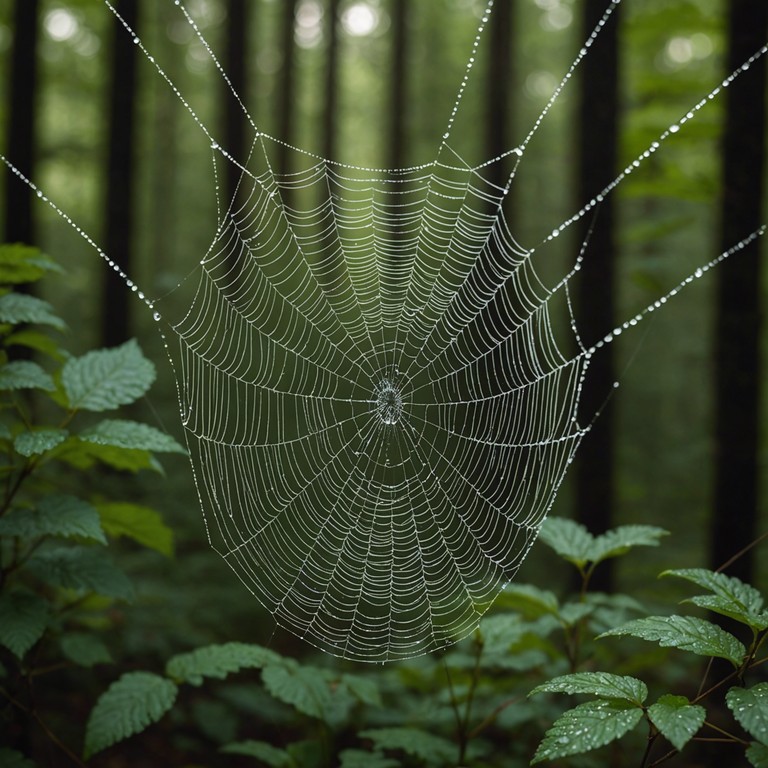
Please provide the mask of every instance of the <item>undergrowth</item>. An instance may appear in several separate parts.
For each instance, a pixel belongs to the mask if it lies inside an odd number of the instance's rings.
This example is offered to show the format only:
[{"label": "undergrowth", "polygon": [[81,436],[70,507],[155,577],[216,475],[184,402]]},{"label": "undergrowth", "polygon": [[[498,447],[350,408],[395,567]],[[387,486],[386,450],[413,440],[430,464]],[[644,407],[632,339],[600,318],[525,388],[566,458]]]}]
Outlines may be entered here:
[{"label": "undergrowth", "polygon": [[[658,545],[666,531],[649,525],[622,526],[597,537],[570,520],[551,518],[542,527],[540,541],[579,572],[580,587],[573,596],[525,584],[509,583],[472,636],[441,653],[386,667],[354,666],[325,657],[299,661],[262,646],[238,641],[193,647],[174,653],[159,667],[121,653],[121,606],[136,596],[131,580],[111,554],[122,537],[167,558],[173,557],[173,535],[156,510],[109,494],[115,474],[162,471],[156,454],[185,451],[175,440],[152,426],[108,413],[141,399],[153,382],[156,373],[135,342],[73,358],[59,346],[63,324],[49,304],[14,289],[59,268],[35,249],[9,245],[0,250],[0,473],[0,693],[3,730],[0,767],[110,765],[129,744],[136,764],[373,768],[405,766],[521,766],[549,761],[575,766],[654,766],[685,759],[699,745],[716,743],[731,750],[732,764],[744,759],[757,768],[768,767],[768,683],[765,678],[768,613],[756,588],[719,572],[693,568],[664,571],[660,599],[668,601],[671,581],[696,587],[685,612],[652,615],[630,595],[593,592],[589,585],[596,566],[610,558],[630,556],[639,548]],[[565,709],[558,694],[586,699]],[[16,352],[32,349],[40,363]],[[91,695],[106,673],[111,682]]]}]

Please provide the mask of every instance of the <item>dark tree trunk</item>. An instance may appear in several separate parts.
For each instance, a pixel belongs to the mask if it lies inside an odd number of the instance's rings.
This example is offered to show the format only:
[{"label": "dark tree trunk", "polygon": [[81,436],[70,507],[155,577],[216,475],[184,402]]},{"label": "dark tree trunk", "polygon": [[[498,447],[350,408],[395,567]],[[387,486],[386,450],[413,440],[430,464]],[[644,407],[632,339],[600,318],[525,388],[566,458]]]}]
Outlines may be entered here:
[{"label": "dark tree trunk", "polygon": [[[227,0],[227,17],[225,50],[223,60],[223,66],[233,88],[244,104],[248,104],[248,68],[247,64],[248,46],[248,31],[252,4],[247,0]],[[223,136],[225,149],[241,164],[245,164],[249,148],[246,143],[247,120],[239,104],[225,84],[223,84]],[[224,172],[224,186],[225,200],[221,202],[226,206],[234,199],[240,178],[241,172],[235,164],[226,161]]]},{"label": "dark tree trunk", "polygon": [[327,40],[327,57],[325,77],[325,107],[323,123],[323,144],[322,155],[328,159],[336,159],[336,117],[338,105],[338,21],[340,0],[329,0],[326,12],[326,24],[325,29]]},{"label": "dark tree trunk", "polygon": [[[283,0],[283,10],[281,35],[282,41],[282,66],[278,94],[278,139],[287,144],[291,144],[293,137],[294,113],[295,47],[294,41],[295,19],[297,0]],[[290,149],[284,144],[278,144],[277,173],[290,173]]]},{"label": "dark tree trunk", "polygon": [[[490,22],[490,57],[487,84],[486,154],[488,159],[497,157],[510,148],[509,129],[510,104],[513,85],[511,48],[512,30],[512,3],[502,2],[495,5]],[[485,175],[495,185],[503,188],[506,184],[512,169],[508,157],[491,165]]]},{"label": "dark tree trunk", "polygon": [[[577,160],[577,202],[580,207],[594,197],[615,175],[617,163],[618,107],[618,8],[581,64]],[[614,411],[611,400],[606,401],[614,381],[614,362],[613,345],[608,345],[593,357],[585,383],[581,404],[582,420],[588,422],[601,407],[601,414],[582,443],[576,466],[575,502],[577,519],[596,535],[603,532],[611,526],[614,497]],[[616,255],[613,196],[609,196],[601,205],[595,227],[590,238],[578,284],[578,317],[581,336],[588,343],[592,344],[613,328],[615,315],[614,296],[614,267]],[[605,0],[586,0],[583,7],[583,35],[590,34],[605,11]],[[599,590],[609,590],[614,579],[609,560],[596,572],[592,587]],[[586,239],[591,220],[582,220],[579,234],[581,240]]]},{"label": "dark tree trunk", "polygon": [[[758,465],[760,362],[759,332],[762,315],[760,304],[762,281],[760,257],[761,241],[756,241],[717,270],[715,357],[715,463],[714,511],[710,562],[716,569],[751,542],[756,535],[759,484]],[[720,243],[723,251],[760,226],[763,212],[766,127],[766,63],[762,59],[724,92],[726,117],[723,141],[721,226]],[[727,68],[729,72],[735,70],[764,43],[768,24],[768,4],[763,0],[733,0],[728,4],[729,22]],[[749,582],[753,572],[753,558],[749,552],[732,564],[727,571]]]},{"label": "dark tree trunk", "polygon": [[[134,201],[134,172],[133,153],[135,134],[136,55],[138,47],[116,18],[114,22],[108,111],[109,123],[105,218],[105,250],[112,260],[130,275],[133,239]],[[120,344],[130,336],[132,299],[122,280],[111,270],[106,270],[103,286],[102,323],[102,345],[109,346]],[[139,0],[117,0],[116,10],[133,30],[137,29]]]},{"label": "dark tree trunk", "polygon": [[408,0],[393,0],[391,11],[392,17],[392,45],[390,106],[390,133],[388,166],[395,169],[406,166],[405,123],[407,96],[406,78],[407,56]]},{"label": "dark tree trunk", "polygon": [[[35,152],[35,106],[37,79],[37,50],[38,0],[16,0],[14,7],[13,27],[14,35],[10,59],[8,90],[7,156],[27,178],[32,178]],[[5,196],[5,225],[4,240],[9,243],[18,242],[33,244],[35,239],[32,211],[32,193],[9,169],[6,173]]]}]

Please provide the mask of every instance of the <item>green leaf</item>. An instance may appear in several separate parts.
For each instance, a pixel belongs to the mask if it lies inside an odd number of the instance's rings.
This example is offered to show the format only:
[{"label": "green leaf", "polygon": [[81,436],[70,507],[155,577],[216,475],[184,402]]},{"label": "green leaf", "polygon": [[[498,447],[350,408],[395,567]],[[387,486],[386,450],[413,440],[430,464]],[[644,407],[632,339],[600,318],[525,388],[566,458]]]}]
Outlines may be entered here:
[{"label": "green leaf", "polygon": [[378,752],[371,752],[355,749],[345,749],[339,753],[340,761],[339,768],[398,768],[402,765],[399,761],[385,756]]},{"label": "green leaf", "polygon": [[529,695],[546,692],[551,693],[588,694],[610,699],[620,699],[641,707],[649,692],[644,682],[633,677],[616,675],[603,672],[578,672],[557,677],[534,688]]},{"label": "green leaf", "polygon": [[546,733],[533,758],[531,764],[586,752],[605,745],[623,736],[635,727],[643,717],[643,709],[625,701],[611,700],[599,700],[584,703],[564,713]]},{"label": "green leaf", "polygon": [[375,680],[370,678],[349,674],[343,674],[341,678],[341,682],[354,697],[363,704],[380,707],[382,706],[382,701],[378,686]]},{"label": "green leaf", "polygon": [[662,647],[673,647],[701,655],[725,658],[738,667],[742,661],[746,651],[742,643],[729,633],[710,622],[698,618],[673,615],[668,617],[658,616],[637,619],[603,633],[599,637],[628,635],[651,641],[657,641]]},{"label": "green leaf", "polygon": [[754,768],[768,768],[768,745],[753,742],[746,750],[746,757]]},{"label": "green leaf", "polygon": [[22,323],[33,323],[49,325],[61,330],[66,328],[65,323],[53,313],[51,305],[47,302],[33,296],[19,293],[11,292],[0,297],[0,323],[8,323],[14,325]]},{"label": "green leaf", "polygon": [[4,342],[7,347],[14,346],[20,346],[37,351],[57,361],[61,361],[65,359],[67,355],[51,337],[37,330],[29,328],[24,328],[9,335],[5,338]]},{"label": "green leaf", "polygon": [[74,410],[102,411],[109,410],[132,403],[145,394],[153,383],[156,375],[154,365],[145,358],[135,340],[131,340],[113,349],[92,351],[81,357],[69,359],[62,369],[62,382],[69,407]]},{"label": "green leaf", "polygon": [[174,704],[177,693],[177,687],[173,682],[157,675],[146,672],[131,672],[125,674],[108,688],[99,698],[87,721],[84,754],[86,760],[92,755],[112,745],[146,729],[149,725],[158,721]]},{"label": "green leaf", "polygon": [[560,556],[579,567],[583,567],[591,558],[594,538],[583,525],[571,520],[563,518],[549,517],[542,524],[539,535],[540,539],[554,550]]},{"label": "green leaf", "polygon": [[87,547],[69,547],[53,549],[36,554],[28,561],[27,568],[39,578],[48,583],[66,589],[72,589],[82,593],[92,592],[106,596],[131,601],[134,596],[134,590],[127,576],[110,561],[103,550]]},{"label": "green leaf", "polygon": [[768,628],[768,612],[764,611],[757,613],[749,611],[733,600],[716,595],[701,595],[690,598],[684,602],[690,602],[706,610],[731,618],[748,626],[758,631]]},{"label": "green leaf", "polygon": [[668,531],[657,527],[645,525],[624,525],[611,530],[597,537],[593,544],[590,560],[595,563],[625,554],[635,547],[640,546],[658,546],[661,538],[668,535]]},{"label": "green leaf", "polygon": [[259,669],[271,664],[281,664],[282,658],[278,654],[261,646],[234,642],[224,644],[207,646],[171,658],[166,665],[166,675],[179,682],[185,682],[195,686],[201,686],[205,677],[224,679],[230,674],[245,669]]},{"label": "green leaf", "polygon": [[701,706],[691,704],[685,696],[668,695],[660,696],[658,701],[648,708],[648,714],[652,722],[666,739],[680,752],[702,726],[706,717],[706,710]]},{"label": "green leaf", "polygon": [[20,243],[0,244],[0,285],[10,285],[36,282],[48,271],[62,272],[61,267],[49,257],[41,252],[38,248]]},{"label": "green leaf", "polygon": [[527,618],[534,619],[546,614],[557,614],[559,607],[559,600],[553,592],[541,589],[532,585],[512,583],[506,586],[503,592],[503,603],[505,608],[509,608],[522,614]]},{"label": "green leaf", "polygon": [[25,590],[18,590],[9,592],[0,596],[0,643],[9,649],[20,659],[32,648],[44,634],[47,624],[49,612],[48,603],[42,598]]},{"label": "green leaf", "polygon": [[768,612],[763,610],[764,601],[760,591],[736,578],[705,569],[680,569],[666,571],[661,574],[662,577],[672,576],[684,579],[704,588],[713,593],[714,597],[702,596],[691,598],[692,603],[734,619],[760,631],[768,627]]},{"label": "green leaf", "polygon": [[77,438],[71,437],[57,449],[56,458],[69,464],[80,470],[86,470],[90,468],[98,461],[112,468],[124,471],[137,472],[141,470],[148,469],[162,473],[162,468],[150,452],[145,450],[127,449],[85,442]]},{"label": "green leaf", "polygon": [[264,764],[278,768],[289,768],[296,765],[292,757],[286,750],[277,748],[266,742],[253,740],[248,740],[244,741],[232,743],[225,746],[220,749],[222,753],[243,755],[254,758]]},{"label": "green leaf", "polygon": [[63,655],[71,661],[79,666],[90,668],[98,664],[111,663],[112,659],[107,647],[97,636],[85,633],[73,632],[62,635],[60,642]]},{"label": "green leaf", "polygon": [[309,666],[301,666],[291,667],[281,664],[266,666],[262,672],[262,681],[265,688],[273,697],[292,706],[300,712],[314,718],[323,718],[325,706],[330,702],[331,690],[327,676],[323,671]]},{"label": "green leaf", "polygon": [[107,445],[127,449],[147,450],[155,453],[168,452],[186,454],[186,450],[171,436],[147,424],[126,420],[113,419],[103,421],[79,434],[79,438],[84,441],[101,445]]},{"label": "green leaf", "polygon": [[399,750],[423,760],[430,764],[454,762],[456,757],[456,745],[446,739],[417,729],[401,727],[403,728],[388,728],[370,729],[359,733],[360,738],[371,740],[378,750]]},{"label": "green leaf", "polygon": [[768,683],[760,683],[748,689],[737,687],[731,688],[726,695],[726,701],[734,716],[743,728],[753,737],[764,744],[768,744]]},{"label": "green leaf", "polygon": [[0,535],[15,536],[26,538],[34,538],[44,536],[53,536],[66,538],[79,537],[92,540],[103,544],[107,543],[96,509],[85,501],[72,496],[60,495],[46,496],[41,500],[37,508],[32,510],[16,508],[0,519]]},{"label": "green leaf", "polygon": [[130,503],[112,502],[95,505],[103,528],[108,535],[116,538],[123,536],[127,537],[142,545],[155,550],[168,557],[172,557],[174,552],[173,532],[163,521],[159,513],[151,508]]},{"label": "green leaf", "polygon": [[31,361],[20,360],[7,363],[0,370],[0,390],[39,389],[52,392],[56,387],[52,377],[40,365]]},{"label": "green leaf", "polygon": [[14,750],[0,747],[0,765],[3,768],[36,768],[37,764],[33,762],[20,753]]},{"label": "green leaf", "polygon": [[559,612],[558,617],[565,626],[569,627],[573,626],[591,614],[595,611],[595,606],[584,602],[569,602],[562,606]]},{"label": "green leaf", "polygon": [[28,458],[34,455],[40,455],[56,447],[64,442],[68,436],[67,430],[63,429],[42,429],[34,431],[28,431],[20,433],[14,440],[14,448],[19,454]]}]

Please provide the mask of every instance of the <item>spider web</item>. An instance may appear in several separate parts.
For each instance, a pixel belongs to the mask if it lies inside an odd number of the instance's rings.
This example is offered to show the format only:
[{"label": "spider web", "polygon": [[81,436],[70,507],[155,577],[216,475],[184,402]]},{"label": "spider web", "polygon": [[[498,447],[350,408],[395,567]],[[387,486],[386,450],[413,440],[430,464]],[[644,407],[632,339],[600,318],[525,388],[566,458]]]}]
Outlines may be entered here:
[{"label": "spider web", "polygon": [[[169,296],[147,302],[163,334],[176,375],[181,414],[210,543],[280,625],[332,654],[363,661],[398,660],[444,647],[467,635],[519,567],[534,540],[588,426],[577,419],[580,391],[593,354],[666,302],[683,287],[762,233],[755,233],[705,265],[643,311],[588,347],[579,336],[569,297],[569,283],[588,254],[587,243],[559,281],[548,285],[537,266],[540,253],[572,223],[592,213],[607,195],[766,50],[766,46],[671,126],[587,205],[558,227],[534,250],[518,245],[503,216],[503,203],[529,142],[620,0],[614,0],[522,143],[501,156],[471,167],[451,146],[451,134],[493,1],[481,20],[463,80],[434,162],[412,168],[380,170],[339,164],[292,147],[295,173],[276,173],[271,160],[287,146],[258,130],[254,122],[250,157],[237,159],[221,147],[138,38],[134,38],[210,140],[215,164],[234,163],[243,172],[235,199],[220,202],[218,228],[207,252]],[[508,184],[501,188],[490,181],[492,165],[512,161]],[[226,75],[181,1],[175,1],[227,82]],[[37,191],[108,260],[108,256],[53,203]]]}]

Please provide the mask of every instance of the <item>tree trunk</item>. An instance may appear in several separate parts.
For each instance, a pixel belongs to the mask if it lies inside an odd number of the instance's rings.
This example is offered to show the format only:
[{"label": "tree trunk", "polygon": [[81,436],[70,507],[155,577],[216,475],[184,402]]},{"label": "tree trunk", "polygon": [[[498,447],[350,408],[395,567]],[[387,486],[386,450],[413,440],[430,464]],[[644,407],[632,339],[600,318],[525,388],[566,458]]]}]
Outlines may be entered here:
[{"label": "tree trunk", "polygon": [[327,38],[327,56],[325,78],[325,104],[323,124],[323,145],[322,154],[327,159],[336,159],[336,118],[338,106],[338,21],[340,0],[329,0],[327,11],[325,30]]},{"label": "tree trunk", "polygon": [[[14,35],[10,59],[8,93],[7,156],[27,178],[32,178],[35,152],[35,105],[37,81],[37,52],[38,0],[16,0],[12,25]],[[33,244],[35,239],[32,211],[32,191],[20,182],[11,171],[7,169],[5,189],[5,223],[4,240],[9,243],[18,242]]]},{"label": "tree trunk", "polygon": [[[252,6],[247,0],[227,0],[227,18],[225,51],[223,59],[223,66],[233,88],[244,104],[248,104],[248,68],[247,64],[248,44],[248,31]],[[246,133],[247,121],[240,105],[230,92],[225,82],[223,87],[223,136],[225,149],[241,164],[245,164],[249,148],[246,143]],[[222,202],[226,206],[234,199],[241,174],[240,168],[230,162],[226,162],[224,170],[224,190],[225,198]]]},{"label": "tree trunk", "polygon": [[[490,58],[487,82],[486,154],[488,159],[497,157],[510,148],[509,130],[510,98],[513,85],[511,48],[510,41],[512,37],[512,3],[500,2],[494,8],[490,22]],[[503,188],[506,184],[512,169],[508,157],[489,166],[485,175],[496,186]]]},{"label": "tree trunk", "polygon": [[[762,286],[760,255],[761,241],[756,241],[717,270],[715,353],[715,464],[714,517],[711,528],[711,566],[717,569],[754,539],[756,533],[758,509],[758,463],[760,368],[759,336],[761,317],[760,301]],[[722,151],[722,187],[720,248],[725,250],[760,226],[763,210],[766,127],[766,63],[762,59],[724,92],[726,117]],[[733,0],[728,5],[729,20],[727,70],[734,71],[764,43],[768,22],[768,4],[763,0]],[[748,582],[753,576],[753,557],[748,552],[729,567],[728,572]]]},{"label": "tree trunk", "polygon": [[[134,202],[133,198],[134,180],[133,152],[135,136],[136,54],[138,47],[116,18],[113,24],[113,39],[108,109],[109,121],[105,219],[105,250],[112,260],[125,272],[130,274],[133,239]],[[109,346],[120,344],[130,336],[132,298],[124,283],[113,270],[106,270],[103,286],[102,325],[102,345]],[[117,0],[116,9],[130,27],[136,31],[138,22],[138,0]]]},{"label": "tree trunk", "polygon": [[407,163],[406,158],[405,135],[405,121],[407,97],[406,77],[407,55],[407,36],[408,0],[393,0],[391,11],[392,17],[392,44],[390,106],[390,130],[388,166],[393,169],[403,168]]},{"label": "tree trunk", "polygon": [[[581,64],[578,122],[577,173],[577,207],[581,206],[594,197],[615,175],[617,162],[618,112],[618,8]],[[586,379],[581,402],[582,420],[588,422],[601,407],[601,413],[581,445],[576,465],[575,503],[577,519],[595,534],[602,533],[611,526],[614,498],[614,411],[611,400],[606,401],[614,382],[614,345],[608,345],[600,350],[592,359]],[[615,315],[614,280],[616,248],[613,197],[609,196],[600,207],[595,227],[590,237],[578,283],[578,317],[581,336],[589,345],[613,328]],[[583,35],[590,34],[605,11],[605,0],[585,0],[583,15]],[[613,575],[609,560],[596,573],[592,588],[608,591],[612,585]],[[580,223],[579,238],[584,241],[592,220],[586,219]]]},{"label": "tree trunk", "polygon": [[[281,174],[289,173],[291,169],[290,162],[290,149],[285,145],[292,143],[294,119],[295,46],[294,41],[295,20],[297,0],[283,0],[282,31],[282,66],[278,94],[278,139],[285,144],[281,143],[277,145],[277,172]],[[287,190],[283,189],[283,197],[284,201]]]}]

